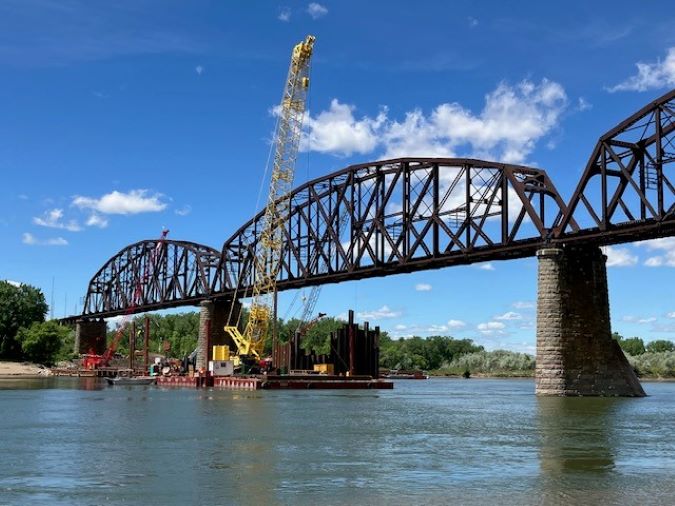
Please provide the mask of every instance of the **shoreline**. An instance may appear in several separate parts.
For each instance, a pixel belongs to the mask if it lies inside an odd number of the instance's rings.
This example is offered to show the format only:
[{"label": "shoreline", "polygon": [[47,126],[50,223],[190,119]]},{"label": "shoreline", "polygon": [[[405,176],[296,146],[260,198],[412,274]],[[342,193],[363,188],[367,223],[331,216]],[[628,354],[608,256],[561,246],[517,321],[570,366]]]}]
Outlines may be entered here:
[{"label": "shoreline", "polygon": [[43,365],[25,362],[0,361],[0,380],[5,379],[37,379],[52,376],[51,369]]},{"label": "shoreline", "polygon": [[[472,373],[469,379],[534,379],[534,374],[503,374],[499,373],[495,374],[481,373]],[[639,381],[658,382],[675,382],[675,377],[642,376],[637,378]],[[429,379],[440,378],[464,379],[461,374],[438,374],[428,371]]]}]

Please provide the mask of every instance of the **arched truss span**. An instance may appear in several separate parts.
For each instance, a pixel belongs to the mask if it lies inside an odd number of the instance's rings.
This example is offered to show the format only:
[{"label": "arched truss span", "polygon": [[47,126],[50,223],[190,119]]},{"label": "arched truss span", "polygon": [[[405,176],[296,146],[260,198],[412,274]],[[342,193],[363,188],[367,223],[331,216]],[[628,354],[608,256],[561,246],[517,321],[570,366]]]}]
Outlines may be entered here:
[{"label": "arched truss span", "polygon": [[82,315],[112,316],[129,312],[168,308],[197,302],[211,296],[211,287],[214,282],[221,255],[219,251],[196,243],[163,239],[141,241],[124,248],[106,262],[90,281]]},{"label": "arched truss span", "polygon": [[[589,159],[582,177],[568,205],[569,212],[564,215],[556,226],[556,236],[570,241],[578,238],[603,244],[610,244],[672,235],[675,231],[675,177],[673,173],[675,157],[675,89],[649,104],[622,122],[599,139]],[[575,230],[574,223],[578,223],[580,230]]]},{"label": "arched truss span", "polygon": [[[550,237],[552,225],[561,218],[565,205],[545,171],[528,167],[471,159],[405,158],[356,165],[304,184],[293,191],[290,215],[284,232],[286,239],[278,285],[280,289],[406,272],[451,265],[531,255],[540,243]],[[263,214],[261,212],[237,231],[223,246],[221,268],[212,292],[223,293],[238,288],[242,296],[253,283],[252,264]]]},{"label": "arched truss span", "polygon": [[[476,262],[531,256],[544,244],[561,243],[613,244],[675,235],[675,177],[672,173],[675,159],[675,89],[634,114],[599,139],[569,205],[565,205],[545,171],[529,167],[470,159],[404,158],[355,165],[304,184],[292,192],[290,214],[284,230],[285,242],[278,282],[279,290]],[[252,265],[263,215],[259,214],[240,228],[224,244],[221,251],[194,243],[168,240],[142,241],[129,246],[110,259],[90,281],[83,316],[105,316],[192,304],[207,298],[245,296],[255,280]]]}]

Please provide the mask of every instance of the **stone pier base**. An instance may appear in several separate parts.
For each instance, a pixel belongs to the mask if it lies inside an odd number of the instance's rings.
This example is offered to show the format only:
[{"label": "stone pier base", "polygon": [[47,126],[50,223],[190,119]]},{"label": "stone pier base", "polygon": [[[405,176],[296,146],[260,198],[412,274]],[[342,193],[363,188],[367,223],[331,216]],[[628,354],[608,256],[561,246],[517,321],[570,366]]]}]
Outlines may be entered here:
[{"label": "stone pier base", "polygon": [[644,391],[617,342],[611,336],[611,331],[605,258],[599,247],[552,247],[537,251],[538,263],[537,341],[536,358],[536,394],[541,395],[572,396],[645,396]]},{"label": "stone pier base", "polygon": [[196,370],[207,369],[208,361],[210,358],[210,346],[217,345],[228,345],[231,351],[236,350],[236,346],[229,336],[225,333],[224,328],[232,319],[232,324],[236,323],[240,309],[241,311],[241,305],[238,301],[230,316],[232,302],[227,300],[221,301],[215,301],[205,300],[200,303],[200,318],[196,362]]},{"label": "stone pier base", "polygon": [[85,354],[89,353],[100,354],[104,353],[106,349],[107,328],[106,323],[103,319],[99,320],[86,320],[82,319],[76,321],[75,330],[74,354]]}]

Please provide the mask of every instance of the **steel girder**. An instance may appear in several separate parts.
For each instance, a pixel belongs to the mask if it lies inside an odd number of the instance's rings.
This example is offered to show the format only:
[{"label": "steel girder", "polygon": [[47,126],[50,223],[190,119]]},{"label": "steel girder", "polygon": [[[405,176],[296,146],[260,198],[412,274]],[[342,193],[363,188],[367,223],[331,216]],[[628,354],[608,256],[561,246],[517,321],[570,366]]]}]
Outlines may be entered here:
[{"label": "steel girder", "polygon": [[83,309],[83,316],[109,317],[129,312],[168,308],[198,302],[211,296],[210,290],[220,261],[221,253],[210,247],[190,242],[163,239],[141,241],[124,248],[106,262],[90,281]]},{"label": "steel girder", "polygon": [[[610,244],[647,239],[672,235],[675,231],[675,188],[672,170],[675,159],[675,89],[644,107],[601,137],[594,148],[581,179],[568,205],[568,210],[556,224],[554,234],[557,239],[567,242],[580,240],[602,244]],[[580,228],[574,228],[576,222]]]},{"label": "steel girder", "polygon": [[[278,282],[279,289],[356,279],[487,260],[528,256],[551,235],[553,224],[564,214],[564,203],[545,171],[528,167],[471,159],[406,158],[356,165],[304,184],[292,192],[290,214],[284,233],[286,240]],[[237,297],[246,296],[254,281],[252,265],[263,215],[261,212],[237,231],[223,246],[221,264],[212,293],[228,293],[238,289]]]},{"label": "steel girder", "polygon": [[[545,171],[527,167],[469,159],[406,158],[355,165],[307,183],[292,191],[290,217],[283,233],[286,241],[278,284],[278,290],[484,261],[531,256],[544,244],[581,242],[604,245],[675,235],[675,183],[669,171],[675,158],[675,89],[651,103],[602,136],[597,143],[574,194],[566,206]],[[247,296],[254,279],[253,265],[263,213],[259,214],[236,231],[223,245],[222,251],[189,242],[164,240],[166,248],[157,254],[157,240],[144,241],[128,246],[110,259],[90,281],[82,316],[101,317],[193,304],[208,298]],[[154,252],[157,263],[153,269],[147,268]]]}]

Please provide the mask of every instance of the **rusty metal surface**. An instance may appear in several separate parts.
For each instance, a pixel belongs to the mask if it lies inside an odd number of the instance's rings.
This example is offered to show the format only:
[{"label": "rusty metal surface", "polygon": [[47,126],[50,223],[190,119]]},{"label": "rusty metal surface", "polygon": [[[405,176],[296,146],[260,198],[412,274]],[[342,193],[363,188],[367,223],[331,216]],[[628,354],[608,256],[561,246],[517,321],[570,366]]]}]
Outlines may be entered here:
[{"label": "rusty metal surface", "polygon": [[[668,236],[675,232],[675,190],[673,176],[666,171],[675,159],[675,91],[674,89],[626,119],[599,139],[590,157],[580,181],[567,206],[567,211],[556,224],[555,237],[566,242],[581,240],[605,245]],[[582,229],[573,227],[578,222]]]},{"label": "rusty metal surface", "polygon": [[[540,243],[551,236],[552,227],[566,206],[545,171],[533,168],[471,159],[407,158],[356,165],[302,185],[293,192],[290,216],[284,234],[286,241],[278,284],[279,290],[322,283],[342,281],[493,259],[531,255]],[[260,213],[236,232],[223,246],[221,264],[212,293],[231,293],[238,288],[237,296],[245,296],[255,274],[251,267],[258,243],[257,239],[264,214]]]},{"label": "rusty metal surface", "polygon": [[[675,159],[675,89],[634,114],[599,139],[570,202],[565,204],[545,170],[522,166],[464,158],[405,158],[354,165],[301,185],[292,192],[290,213],[283,235],[286,241],[277,286],[279,290],[479,262],[531,256],[545,244],[578,242],[606,245],[675,235],[675,185],[667,171]],[[144,241],[128,246],[109,260],[90,282],[82,315],[86,317],[112,316],[126,312],[139,279],[144,283],[143,296],[136,312],[194,304],[204,299],[248,297],[256,275],[252,268],[263,218],[262,211],[225,241],[221,251],[195,243],[166,240],[166,251],[157,249],[157,241]],[[158,262],[151,275],[146,274],[150,260]]]},{"label": "rusty metal surface", "polygon": [[[210,287],[220,260],[220,252],[209,247],[190,242],[162,239],[163,248],[158,247],[159,240],[148,240],[135,243],[123,249],[107,261],[104,265],[94,276],[89,283],[83,311],[83,316],[111,316],[123,314],[134,303],[138,308],[137,312],[173,307],[193,303],[197,303],[210,295]],[[141,293],[136,293],[139,286],[143,287]]]}]

